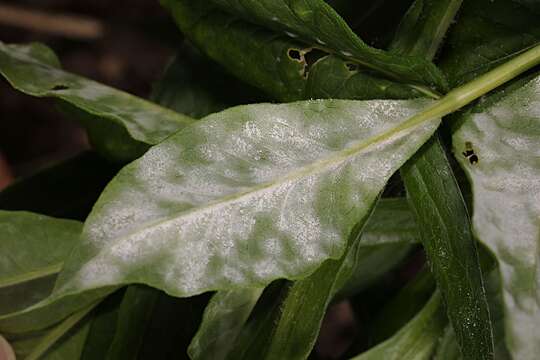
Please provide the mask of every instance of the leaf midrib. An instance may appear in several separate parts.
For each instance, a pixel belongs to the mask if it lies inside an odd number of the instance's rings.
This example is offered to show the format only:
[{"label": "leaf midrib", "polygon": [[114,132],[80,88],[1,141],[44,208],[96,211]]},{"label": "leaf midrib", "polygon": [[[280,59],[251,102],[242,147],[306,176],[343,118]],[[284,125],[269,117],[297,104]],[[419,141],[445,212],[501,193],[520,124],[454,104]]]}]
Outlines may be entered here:
[{"label": "leaf midrib", "polygon": [[309,164],[283,176],[277,178],[273,181],[254,186],[243,191],[224,196],[203,206],[195,207],[185,210],[173,215],[147,223],[144,228],[139,228],[118,237],[116,243],[107,242],[106,246],[101,248],[100,253],[134,236],[172,221],[198,213],[203,212],[229,204],[242,198],[255,195],[265,190],[314,173],[319,169],[328,167],[344,162],[348,159],[357,155],[370,146],[389,139],[422,123],[435,120],[434,118],[426,118],[418,121],[412,117],[397,126],[372,137],[365,141],[336,152],[332,153],[334,155]]}]

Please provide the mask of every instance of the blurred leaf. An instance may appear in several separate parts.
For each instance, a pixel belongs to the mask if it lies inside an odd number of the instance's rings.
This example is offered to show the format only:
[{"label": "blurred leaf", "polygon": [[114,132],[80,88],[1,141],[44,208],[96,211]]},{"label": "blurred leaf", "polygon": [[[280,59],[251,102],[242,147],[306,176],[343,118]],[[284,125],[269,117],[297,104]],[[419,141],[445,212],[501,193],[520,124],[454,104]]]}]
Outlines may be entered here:
[{"label": "blurred leaf", "polygon": [[253,288],[249,289],[244,289],[224,291],[219,291],[214,295],[205,309],[201,325],[190,345],[188,351],[190,358],[194,360],[204,359],[215,360],[225,359],[228,353],[233,346],[236,339],[257,301],[262,293],[263,288]]},{"label": "blurred leaf", "polygon": [[431,359],[432,354],[439,340],[442,335],[447,322],[440,294],[436,292],[424,307],[412,320],[393,336],[389,339],[364,353],[353,358],[350,360],[367,360],[369,359],[378,360],[382,359],[389,360],[397,359],[402,360],[426,360]]},{"label": "blurred leaf", "polygon": [[540,163],[538,155],[538,145],[540,141],[540,76],[536,76],[524,84],[520,82],[489,97],[456,119],[453,143],[455,156],[469,177],[473,190],[473,229],[476,235],[495,255],[499,263],[505,312],[506,342],[513,357],[519,359],[533,359],[540,351],[540,334],[534,330],[540,322],[540,285],[538,257],[540,245],[540,212],[538,195],[540,191]]},{"label": "blurred leaf", "polygon": [[191,118],[174,112],[145,100],[73,74],[61,70],[58,60],[52,51],[44,45],[34,43],[29,45],[7,45],[0,42],[0,72],[13,87],[29,95],[40,97],[53,97],[63,101],[65,110],[77,115],[88,130],[91,139],[97,149],[116,160],[126,161],[137,157],[150,145],[156,144],[172,133],[193,122]]},{"label": "blurred leaf", "polygon": [[184,44],[179,49],[174,59],[167,67],[161,78],[153,88],[151,100],[175,111],[196,118],[200,118],[236,105],[258,102],[263,100],[262,94],[255,89],[226,73],[221,67],[204,56],[191,46]]},{"label": "blurred leaf", "polygon": [[142,283],[162,289],[176,296],[189,296],[210,290],[224,290],[236,287],[262,286],[277,278],[302,278],[313,272],[325,259],[341,257],[346,240],[355,223],[364,215],[390,176],[437,127],[438,119],[406,120],[431,102],[412,100],[408,101],[317,101],[278,105],[262,104],[238,107],[210,116],[161,143],[141,158],[124,168],[105,190],[86,223],[81,243],[70,257],[58,283],[55,296],[74,295],[82,291],[123,283]]},{"label": "blurred leaf", "polygon": [[11,185],[0,192],[0,208],[4,210],[25,210],[51,216],[84,220],[106,184],[111,180],[119,169],[117,165],[109,163],[93,152],[84,152],[68,160],[53,165],[25,178],[18,179]]},{"label": "blurred leaf", "polygon": [[452,86],[460,85],[483,74],[520,53],[524,49],[540,43],[540,10],[534,1],[498,0],[467,0],[464,4],[455,24],[450,31],[441,56],[440,66],[447,75]]},{"label": "blurred leaf", "polygon": [[378,343],[389,338],[415,316],[423,307],[432,295],[435,288],[435,281],[429,271],[423,270],[410,282],[394,297],[385,305],[377,316],[373,328],[373,332],[371,335],[374,342]]},{"label": "blurred leaf", "polygon": [[2,320],[9,314],[29,306],[47,297],[52,290],[56,277],[82,229],[82,224],[76,221],[57,219],[41,215],[25,212],[12,212],[0,210],[0,320],[0,328],[4,332],[9,331],[2,326]]},{"label": "blurred leaf", "polygon": [[402,20],[396,32],[396,36],[390,47],[392,51],[401,54],[415,55],[429,59],[433,59],[438,50],[447,31],[462,3],[462,0],[415,0]]},{"label": "blurred leaf", "polygon": [[118,316],[120,304],[125,293],[125,289],[123,288],[105,298],[93,311],[90,321],[90,327],[81,357],[81,360],[101,360],[105,359],[112,342],[117,329]]},{"label": "blurred leaf", "polygon": [[118,325],[112,342],[107,352],[106,359],[136,359],[139,352],[142,347],[142,342],[147,325],[153,313],[154,307],[161,293],[155,289],[141,285],[130,285],[127,289],[120,305],[118,316]]}]

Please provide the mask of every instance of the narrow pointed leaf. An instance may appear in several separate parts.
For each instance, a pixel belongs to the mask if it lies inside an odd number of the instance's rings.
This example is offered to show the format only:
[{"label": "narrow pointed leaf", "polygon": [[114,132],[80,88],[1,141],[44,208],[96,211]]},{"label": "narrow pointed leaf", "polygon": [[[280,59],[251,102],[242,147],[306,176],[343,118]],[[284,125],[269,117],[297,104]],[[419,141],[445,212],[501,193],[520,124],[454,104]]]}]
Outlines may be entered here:
[{"label": "narrow pointed leaf", "polygon": [[407,121],[408,117],[426,106],[430,101],[314,101],[280,105],[264,104],[238,107],[211,116],[164,141],[140,159],[125,167],[106,189],[86,223],[81,242],[66,264],[57,287],[57,296],[77,293],[84,290],[131,282],[145,283],[177,296],[191,296],[205,291],[264,285],[277,278],[302,278],[312,272],[326,259],[340,257],[353,226],[365,213],[390,176],[432,133],[439,123],[439,119],[427,119],[421,123]]},{"label": "narrow pointed leaf", "polygon": [[[401,56],[370,47],[357,37],[342,18],[327,4],[323,0],[300,1],[277,1],[271,0],[257,1],[213,0],[208,2],[195,4],[184,0],[170,0],[162,2],[174,11],[184,32],[189,34],[195,29],[200,18],[207,13],[222,11],[229,14],[229,17],[237,16],[243,19],[279,33],[288,35],[310,45],[320,47],[326,50],[340,55],[387,77],[404,82],[428,85],[441,88],[445,88],[445,82],[434,65],[421,58]],[[184,15],[184,11],[194,11],[201,15],[189,18]]]},{"label": "narrow pointed leaf", "polygon": [[389,339],[366,352],[351,359],[352,360],[377,360],[381,359],[396,360],[426,360],[430,359],[439,340],[444,331],[445,326],[447,322],[442,301],[440,294],[436,292],[420,312],[406,325],[402,329]]},{"label": "narrow pointed leaf", "polygon": [[540,322],[540,286],[538,254],[540,247],[540,207],[540,181],[540,164],[538,150],[540,139],[540,79],[538,75],[525,84],[521,82],[489,98],[461,116],[457,121],[453,140],[454,154],[470,179],[473,190],[473,227],[476,235],[495,255],[498,260],[503,291],[507,344],[513,357],[519,359],[534,359],[540,351],[540,334],[535,330]]},{"label": "narrow pointed leaf", "polygon": [[[423,245],[439,288],[447,305],[448,315],[453,326],[462,352],[466,359],[492,359],[493,352],[492,328],[476,246],[472,234],[466,205],[444,150],[436,136],[423,146],[421,150],[405,164],[401,172],[409,200],[419,227]],[[402,22],[392,46],[397,53],[422,54],[427,58],[433,58],[437,51],[445,34],[462,2],[458,0],[432,1],[417,0],[412,6]]]},{"label": "narrow pointed leaf", "polygon": [[192,341],[188,349],[189,356],[193,360],[216,360],[225,359],[229,351],[232,347],[238,335],[263,291],[263,288],[253,288],[249,289],[244,289],[224,291],[219,291],[214,295],[205,309],[200,327]]},{"label": "narrow pointed leaf", "polygon": [[462,4],[462,0],[416,0],[410,8],[402,20],[398,29],[397,29],[395,38],[391,45],[391,50],[397,53],[404,54],[414,55],[428,59],[433,59],[440,47],[449,27]]},{"label": "narrow pointed leaf", "polygon": [[156,144],[172,133],[192,123],[192,119],[129,94],[64,71],[60,67],[58,59],[50,49],[41,44],[19,45],[7,45],[0,42],[0,74],[15,88],[31,96],[56,98],[64,102],[64,106],[70,113],[80,115],[80,119],[88,130],[91,140],[99,150],[119,160],[129,160],[136,157],[150,145]]}]

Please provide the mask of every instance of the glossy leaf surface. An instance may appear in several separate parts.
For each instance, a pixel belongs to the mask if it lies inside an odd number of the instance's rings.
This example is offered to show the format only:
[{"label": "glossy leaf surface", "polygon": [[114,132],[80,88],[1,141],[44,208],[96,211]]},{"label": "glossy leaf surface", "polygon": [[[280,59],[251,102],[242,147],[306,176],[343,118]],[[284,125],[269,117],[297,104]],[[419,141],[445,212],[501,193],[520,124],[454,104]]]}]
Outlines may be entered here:
[{"label": "glossy leaf surface", "polygon": [[192,119],[129,94],[67,72],[63,71],[54,53],[46,46],[36,43],[28,45],[7,45],[0,42],[0,74],[15,88],[29,95],[40,97],[50,97],[59,99],[66,103],[64,109],[76,114],[87,128],[94,143],[98,149],[119,160],[130,159],[148,147],[159,142],[172,133],[192,123]]},{"label": "glossy leaf surface", "polygon": [[340,257],[353,226],[365,213],[390,176],[433,132],[439,123],[437,119],[416,123],[407,122],[407,118],[427,105],[426,101],[311,101],[280,105],[263,104],[238,107],[211,116],[168,139],[122,170],[106,189],[86,223],[81,242],[68,261],[57,287],[58,295],[129,282],[142,282],[178,296],[188,296],[211,290],[264,285],[277,278],[301,278],[312,272],[326,259]]},{"label": "glossy leaf surface", "polygon": [[473,227],[476,235],[495,255],[498,260],[502,281],[507,343],[510,351],[515,358],[532,359],[540,352],[540,333],[535,330],[540,322],[540,291],[538,254],[540,246],[540,181],[539,147],[540,139],[540,77],[537,76],[524,85],[520,83],[493,96],[466,113],[458,120],[453,138],[454,154],[470,179],[473,190]]}]

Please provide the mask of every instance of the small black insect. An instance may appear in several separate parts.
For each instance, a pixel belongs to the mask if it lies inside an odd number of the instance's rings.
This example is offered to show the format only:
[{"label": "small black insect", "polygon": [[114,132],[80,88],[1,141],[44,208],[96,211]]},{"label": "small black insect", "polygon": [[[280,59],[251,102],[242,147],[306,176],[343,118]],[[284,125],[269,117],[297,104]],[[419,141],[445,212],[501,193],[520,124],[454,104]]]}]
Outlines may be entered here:
[{"label": "small black insect", "polygon": [[476,155],[471,142],[466,142],[465,145],[465,151],[461,153],[468,159],[471,164],[475,164],[478,163],[479,159],[477,155]]}]

